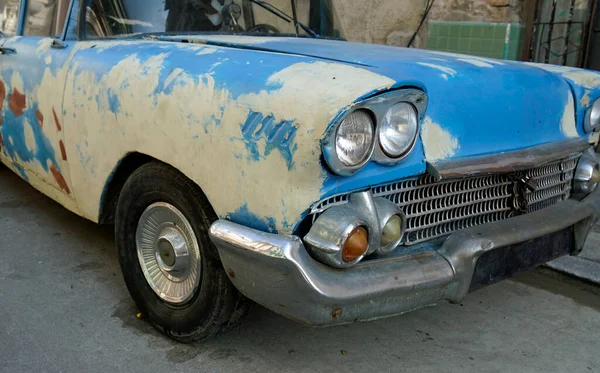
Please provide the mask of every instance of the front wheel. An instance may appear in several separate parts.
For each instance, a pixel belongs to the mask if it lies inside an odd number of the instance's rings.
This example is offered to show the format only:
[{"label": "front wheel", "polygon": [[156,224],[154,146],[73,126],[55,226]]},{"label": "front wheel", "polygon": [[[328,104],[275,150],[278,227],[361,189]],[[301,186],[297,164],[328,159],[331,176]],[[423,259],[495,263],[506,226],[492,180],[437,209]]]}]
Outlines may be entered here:
[{"label": "front wheel", "polygon": [[115,234],[121,268],[128,290],[141,312],[158,329],[170,337],[182,342],[192,342],[212,337],[238,321],[247,307],[246,300],[231,283],[225,274],[216,249],[208,237],[209,226],[216,218],[206,198],[196,185],[176,170],[166,165],[152,162],[142,166],[131,175],[124,186],[118,201],[115,222]]}]

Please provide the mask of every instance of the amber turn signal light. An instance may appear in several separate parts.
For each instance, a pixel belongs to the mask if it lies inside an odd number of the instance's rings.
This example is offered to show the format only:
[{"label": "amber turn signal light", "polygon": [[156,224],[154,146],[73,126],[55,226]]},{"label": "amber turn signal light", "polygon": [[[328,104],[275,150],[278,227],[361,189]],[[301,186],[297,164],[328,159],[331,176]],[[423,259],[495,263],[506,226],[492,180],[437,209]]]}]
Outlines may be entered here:
[{"label": "amber turn signal light", "polygon": [[366,229],[362,227],[357,227],[350,233],[344,244],[342,251],[342,257],[343,261],[347,263],[352,262],[362,256],[367,252],[368,246],[368,234]]}]

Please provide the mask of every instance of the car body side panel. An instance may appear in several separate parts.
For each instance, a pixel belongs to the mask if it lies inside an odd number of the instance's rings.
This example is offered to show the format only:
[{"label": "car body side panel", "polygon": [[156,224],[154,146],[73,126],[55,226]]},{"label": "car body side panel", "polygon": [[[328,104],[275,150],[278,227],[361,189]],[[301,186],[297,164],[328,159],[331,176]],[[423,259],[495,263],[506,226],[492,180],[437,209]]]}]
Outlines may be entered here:
[{"label": "car body side panel", "polygon": [[28,181],[38,189],[72,210],[77,210],[71,189],[69,163],[66,154],[68,146],[64,143],[64,132],[62,102],[66,72],[73,52],[72,48],[59,49],[51,48],[52,38],[28,37],[13,37],[6,40],[4,46],[14,48],[16,52],[2,56],[0,63],[0,96],[2,111],[2,125],[0,129],[0,144],[2,148],[0,159],[24,179]]},{"label": "car body side panel", "polygon": [[174,166],[200,185],[219,216],[253,227],[289,233],[307,207],[320,198],[327,173],[321,164],[320,140],[330,121],[357,99],[394,87],[394,80],[358,67],[304,57],[192,44],[139,41],[78,42],[66,83],[64,106],[67,150],[71,165],[73,188],[81,214],[93,220],[97,220],[103,190],[116,164],[129,152],[136,151],[149,155]]}]

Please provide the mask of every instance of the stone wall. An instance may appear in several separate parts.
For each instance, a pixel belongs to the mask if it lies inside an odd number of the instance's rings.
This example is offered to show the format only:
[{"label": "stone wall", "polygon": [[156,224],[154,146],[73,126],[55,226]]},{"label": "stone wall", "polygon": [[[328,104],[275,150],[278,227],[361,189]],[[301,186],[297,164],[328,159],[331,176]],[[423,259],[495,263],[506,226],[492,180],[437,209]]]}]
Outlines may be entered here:
[{"label": "stone wall", "polygon": [[[385,44],[405,47],[420,23],[428,0],[332,0],[335,6],[338,25],[343,37],[351,41]],[[448,21],[470,21],[524,23],[524,5],[527,0],[436,0],[413,45],[415,47],[424,47],[427,34],[427,21],[431,20]]]}]

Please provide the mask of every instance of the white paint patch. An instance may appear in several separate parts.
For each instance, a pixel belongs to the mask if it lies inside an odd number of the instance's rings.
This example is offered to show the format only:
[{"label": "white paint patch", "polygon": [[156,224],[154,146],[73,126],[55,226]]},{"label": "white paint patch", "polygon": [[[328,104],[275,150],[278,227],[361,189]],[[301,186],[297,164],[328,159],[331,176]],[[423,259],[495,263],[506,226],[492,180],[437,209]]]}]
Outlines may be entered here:
[{"label": "white paint patch", "polygon": [[588,70],[562,66],[545,64],[535,63],[527,63],[527,65],[533,66],[544,70],[549,72],[561,74],[563,77],[572,81],[576,84],[588,89],[592,89],[600,86],[600,73]]},{"label": "white paint patch", "polygon": [[564,73],[563,74],[564,77],[571,80],[576,84],[580,85],[585,88],[589,89],[598,87],[600,84],[600,73],[578,69],[576,70]]},{"label": "white paint patch", "polygon": [[[419,65],[436,69],[444,73],[453,77],[457,74],[456,70],[455,70],[451,68],[435,64],[423,62],[417,62]],[[446,79],[447,81],[447,76]]]},{"label": "white paint patch", "polygon": [[53,40],[52,38],[44,38],[40,40],[37,42],[36,55],[39,57],[44,54],[48,52],[51,48],[51,47]]},{"label": "white paint patch", "polygon": [[572,96],[570,92],[566,94],[568,94],[568,98],[567,102],[561,122],[561,129],[564,135],[571,138],[578,137],[578,133],[576,128],[575,117],[575,112],[574,101]]},{"label": "white paint patch", "polygon": [[165,80],[164,87],[163,89],[167,88],[177,77],[179,75],[183,72],[183,69],[179,68],[175,68],[167,77]]},{"label": "white paint patch", "polygon": [[549,72],[557,73],[561,73],[561,74],[569,72],[575,69],[568,67],[548,64],[529,62],[523,62],[523,64],[524,64],[542,69]]},{"label": "white paint patch", "polygon": [[479,67],[489,68],[493,68],[493,65],[487,62],[474,58],[459,58],[458,61],[459,61],[471,64],[476,66]]},{"label": "white paint patch", "polygon": [[154,25],[151,23],[147,22],[138,20],[128,19],[111,16],[109,14],[108,18],[109,18],[120,24],[127,25],[135,25],[145,27],[151,27]]},{"label": "white paint patch", "polygon": [[586,89],[584,94],[580,100],[580,105],[583,107],[588,107],[590,104],[590,90],[588,90]]},{"label": "white paint patch", "polygon": [[425,154],[427,161],[436,161],[443,160],[454,155],[459,148],[459,141],[437,123],[433,122],[429,117],[426,117],[423,122],[421,136],[423,142]]},{"label": "white paint patch", "polygon": [[205,47],[201,49],[196,55],[207,55],[216,53],[218,50],[217,48],[209,47]]},{"label": "white paint patch", "polygon": [[435,51],[431,50],[427,52],[429,53],[439,55],[440,55],[453,58],[457,60],[466,58],[471,59],[476,59],[480,61],[495,65],[503,65],[507,64],[503,61],[495,59],[468,55],[451,53],[447,52]]},{"label": "white paint patch", "polygon": [[11,77],[11,83],[12,87],[18,89],[21,93],[25,93],[23,80],[22,79],[21,75],[16,71],[14,71]]},{"label": "white paint patch", "polygon": [[24,129],[25,141],[27,149],[34,153],[35,154],[37,150],[37,149],[34,132],[32,125],[27,119],[24,119],[24,125],[23,123]]},{"label": "white paint patch", "polygon": [[[221,43],[242,44],[248,45],[249,44],[261,44],[266,43],[272,41],[276,41],[281,38],[267,37],[252,36],[236,35],[203,35],[201,36],[195,37],[192,39],[212,41]],[[289,39],[286,40],[289,42]]]},{"label": "white paint patch", "polygon": [[[267,81],[274,89],[241,95],[234,100],[230,92],[208,72],[191,74],[185,71],[169,74],[170,93],[158,93],[164,56],[158,56],[152,61],[142,61],[135,55],[130,55],[116,64],[98,80],[96,73],[77,65],[71,70],[84,72],[68,75],[64,103],[65,147],[73,150],[84,140],[89,143],[79,148],[82,154],[68,159],[86,158],[86,165],[75,161],[70,163],[70,174],[80,214],[94,220],[98,218],[99,203],[105,183],[118,161],[128,152],[137,151],[154,157],[179,169],[202,188],[218,215],[223,217],[244,207],[257,216],[273,218],[280,233],[291,233],[292,228],[284,223],[296,222],[305,209],[320,198],[323,181],[326,175],[319,162],[321,138],[331,120],[342,110],[363,95],[391,87],[396,81],[367,70],[345,64],[329,62],[297,63],[271,75]],[[242,138],[241,127],[251,110],[272,115],[278,120],[293,120],[297,130],[295,138],[294,168],[290,170],[286,161],[277,150],[264,155],[265,139],[258,140],[259,161],[253,160]],[[116,93],[120,104],[120,113],[115,116],[110,110],[105,92],[109,89]],[[88,96],[99,97],[99,105],[88,105]],[[79,92],[77,87],[86,87],[87,93]],[[85,119],[86,126],[74,125]],[[215,117],[222,123],[217,126]]]},{"label": "white paint patch", "polygon": [[52,61],[52,57],[51,55],[47,55],[44,59],[44,60],[46,64],[46,65],[50,65]]}]

